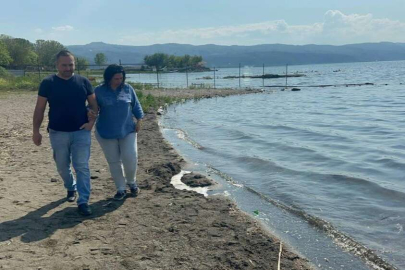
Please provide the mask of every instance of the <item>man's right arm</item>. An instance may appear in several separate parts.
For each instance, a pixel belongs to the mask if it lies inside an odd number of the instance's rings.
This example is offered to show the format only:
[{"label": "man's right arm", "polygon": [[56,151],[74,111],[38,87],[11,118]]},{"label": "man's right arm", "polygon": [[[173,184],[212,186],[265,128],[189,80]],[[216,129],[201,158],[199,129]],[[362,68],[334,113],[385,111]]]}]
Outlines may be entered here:
[{"label": "man's right arm", "polygon": [[40,133],[40,127],[43,121],[45,111],[47,102],[47,98],[40,96],[38,96],[36,106],[34,111],[33,120],[33,137],[32,137],[34,144],[38,146],[41,145],[42,140],[42,136]]}]

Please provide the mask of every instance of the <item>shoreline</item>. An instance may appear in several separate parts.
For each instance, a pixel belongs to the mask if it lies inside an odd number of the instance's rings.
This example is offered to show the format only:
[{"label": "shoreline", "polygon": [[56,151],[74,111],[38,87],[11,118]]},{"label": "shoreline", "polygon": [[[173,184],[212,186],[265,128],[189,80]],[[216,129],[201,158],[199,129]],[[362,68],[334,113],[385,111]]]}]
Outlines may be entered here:
[{"label": "shoreline", "polygon": [[[0,99],[0,111],[3,116],[0,120],[0,200],[3,210],[0,214],[0,269],[277,269],[280,246],[280,241],[264,230],[258,222],[237,208],[234,203],[224,198],[204,196],[195,192],[175,189],[170,183],[172,176],[179,173],[185,162],[164,138],[159,129],[156,112],[147,112],[144,124],[138,136],[139,163],[137,179],[141,192],[137,198],[128,198],[124,201],[116,202],[111,200],[115,190],[105,159],[97,142],[93,137],[90,165],[92,176],[92,196],[89,203],[95,213],[87,219],[77,213],[75,204],[64,202],[65,190],[53,163],[50,145],[44,128],[40,129],[44,137],[42,147],[36,147],[31,141],[31,119],[36,97],[35,92],[19,95],[11,95]],[[255,92],[242,90],[183,89],[175,90],[150,91],[157,95],[169,94],[182,98],[208,98]],[[281,269],[314,269],[307,260],[291,252],[283,245],[281,256]]]}]

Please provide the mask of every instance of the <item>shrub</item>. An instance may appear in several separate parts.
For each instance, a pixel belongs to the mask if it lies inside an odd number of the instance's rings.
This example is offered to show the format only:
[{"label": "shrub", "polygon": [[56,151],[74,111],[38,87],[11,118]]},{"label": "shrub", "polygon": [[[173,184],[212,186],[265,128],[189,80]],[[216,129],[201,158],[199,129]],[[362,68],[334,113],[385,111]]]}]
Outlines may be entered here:
[{"label": "shrub", "polygon": [[8,81],[2,78],[0,78],[0,89],[4,89],[8,88]]},{"label": "shrub", "polygon": [[178,98],[174,98],[166,96],[161,96],[157,97],[152,95],[152,94],[145,95],[142,91],[136,91],[137,96],[141,104],[142,108],[144,111],[148,111],[151,109],[157,109],[161,106],[163,106],[166,104],[171,104],[179,100]]},{"label": "shrub", "polygon": [[9,76],[6,78],[0,78],[0,89],[5,90],[37,90],[39,85],[39,79],[34,77],[19,77]]},{"label": "shrub", "polygon": [[35,90],[37,89],[39,85],[37,81],[37,80],[25,77],[21,77],[17,78],[13,88],[27,90]]},{"label": "shrub", "polygon": [[1,67],[0,68],[0,78],[4,78],[10,76],[10,74],[5,68]]}]

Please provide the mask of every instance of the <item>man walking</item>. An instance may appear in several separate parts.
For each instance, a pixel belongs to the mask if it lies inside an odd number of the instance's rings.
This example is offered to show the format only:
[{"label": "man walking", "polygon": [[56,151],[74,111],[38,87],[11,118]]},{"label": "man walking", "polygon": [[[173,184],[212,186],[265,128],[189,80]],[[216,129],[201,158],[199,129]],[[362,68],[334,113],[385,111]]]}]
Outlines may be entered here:
[{"label": "man walking", "polygon": [[[66,50],[61,50],[56,57],[57,74],[49,76],[42,81],[39,88],[37,100],[33,118],[33,143],[38,146],[41,145],[42,137],[40,130],[41,123],[42,124],[47,103],[49,103],[49,122],[48,127],[49,135],[57,170],[64,182],[64,185],[67,190],[67,201],[72,202],[76,201],[76,190],[79,195],[77,202],[79,213],[86,216],[91,215],[91,210],[88,205],[91,189],[89,163],[91,139],[91,130],[94,124],[94,120],[88,120],[87,113],[86,100],[94,112],[98,112],[98,107],[93,89],[88,79],[74,73],[75,65],[75,60],[73,54]],[[76,172],[76,177],[72,174],[71,164]]]}]

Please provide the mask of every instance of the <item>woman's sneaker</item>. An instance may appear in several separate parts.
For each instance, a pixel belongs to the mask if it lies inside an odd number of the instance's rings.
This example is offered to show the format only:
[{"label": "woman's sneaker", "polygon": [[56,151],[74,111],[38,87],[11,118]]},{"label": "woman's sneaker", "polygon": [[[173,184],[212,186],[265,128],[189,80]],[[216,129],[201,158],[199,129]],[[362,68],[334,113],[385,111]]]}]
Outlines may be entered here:
[{"label": "woman's sneaker", "polygon": [[76,199],[76,191],[67,191],[67,196],[66,198],[68,202],[74,202]]},{"label": "woman's sneaker", "polygon": [[126,196],[126,191],[118,191],[115,195],[113,199],[117,201],[123,200]]}]

